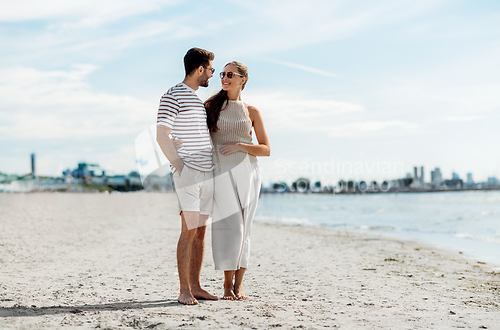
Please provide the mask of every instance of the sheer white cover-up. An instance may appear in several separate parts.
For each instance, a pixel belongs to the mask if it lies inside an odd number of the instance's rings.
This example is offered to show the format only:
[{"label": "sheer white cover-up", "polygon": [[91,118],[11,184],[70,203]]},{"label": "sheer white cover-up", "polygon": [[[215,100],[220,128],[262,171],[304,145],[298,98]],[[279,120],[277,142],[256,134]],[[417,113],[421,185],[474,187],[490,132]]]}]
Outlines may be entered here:
[{"label": "sheer white cover-up", "polygon": [[226,143],[242,142],[252,144],[252,139],[251,135],[252,125],[245,106],[242,101],[229,101],[226,107],[221,111],[218,122],[219,130],[211,135],[214,146],[214,205],[212,217],[212,247],[215,266],[215,270],[235,270],[248,267],[250,248],[250,240],[251,228],[258,202],[261,185],[261,176],[256,157],[240,152],[225,156],[218,152],[220,146]]}]

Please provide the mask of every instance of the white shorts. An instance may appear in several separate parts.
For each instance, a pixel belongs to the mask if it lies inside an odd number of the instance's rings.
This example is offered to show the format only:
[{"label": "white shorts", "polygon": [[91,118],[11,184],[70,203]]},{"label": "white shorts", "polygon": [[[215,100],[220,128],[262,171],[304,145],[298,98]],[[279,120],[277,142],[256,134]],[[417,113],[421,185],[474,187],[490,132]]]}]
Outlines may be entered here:
[{"label": "white shorts", "polygon": [[173,179],[180,207],[181,211],[194,211],[204,215],[211,215],[213,207],[214,182],[213,179],[213,171],[204,172],[193,169],[185,165],[183,168],[181,176],[176,170],[173,175]]}]

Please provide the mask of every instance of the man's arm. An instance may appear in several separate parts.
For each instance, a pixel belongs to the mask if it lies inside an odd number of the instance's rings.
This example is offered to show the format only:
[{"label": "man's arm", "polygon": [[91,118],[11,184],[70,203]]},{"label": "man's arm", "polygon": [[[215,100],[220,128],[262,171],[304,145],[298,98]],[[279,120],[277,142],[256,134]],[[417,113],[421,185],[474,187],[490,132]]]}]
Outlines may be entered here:
[{"label": "man's arm", "polygon": [[164,126],[157,126],[157,141],[161,149],[166,157],[170,162],[176,169],[180,175],[183,169],[184,165],[183,161],[179,156],[169,136],[172,129]]}]

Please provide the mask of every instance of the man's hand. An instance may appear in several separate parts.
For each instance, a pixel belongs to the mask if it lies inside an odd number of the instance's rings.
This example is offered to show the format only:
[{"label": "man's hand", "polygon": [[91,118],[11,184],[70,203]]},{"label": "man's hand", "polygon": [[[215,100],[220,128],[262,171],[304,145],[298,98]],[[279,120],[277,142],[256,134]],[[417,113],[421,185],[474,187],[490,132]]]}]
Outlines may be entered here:
[{"label": "man's hand", "polygon": [[157,126],[157,141],[161,149],[166,157],[179,173],[181,175],[184,165],[182,160],[179,156],[173,144],[171,139],[169,137],[171,130],[170,128],[163,126]]},{"label": "man's hand", "polygon": [[174,166],[178,172],[180,176],[183,170],[185,165],[184,165],[183,161],[182,164],[178,165],[180,167],[178,167],[174,165]]},{"label": "man's hand", "polygon": [[178,140],[172,139],[171,139],[174,146],[176,150],[180,150],[179,149],[182,145],[183,144],[183,140],[177,139]]}]

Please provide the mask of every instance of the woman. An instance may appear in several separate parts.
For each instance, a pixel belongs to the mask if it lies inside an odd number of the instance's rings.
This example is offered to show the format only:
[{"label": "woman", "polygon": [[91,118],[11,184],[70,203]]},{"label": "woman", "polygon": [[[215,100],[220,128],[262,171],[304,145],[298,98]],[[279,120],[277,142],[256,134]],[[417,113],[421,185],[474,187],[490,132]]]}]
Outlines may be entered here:
[{"label": "woman", "polygon": [[[214,147],[213,153],[215,186],[214,193],[214,208],[212,218],[212,242],[214,261],[216,270],[224,270],[224,300],[247,299],[242,290],[242,282],[248,264],[250,244],[250,236],[251,226],[256,209],[260,191],[261,181],[260,171],[256,156],[270,156],[270,144],[265,129],[262,117],[258,109],[242,102],[241,93],[248,80],[248,67],[234,60],[226,65],[220,75],[223,89],[205,102],[207,121]],[[254,130],[259,145],[252,144],[252,126]]]}]

